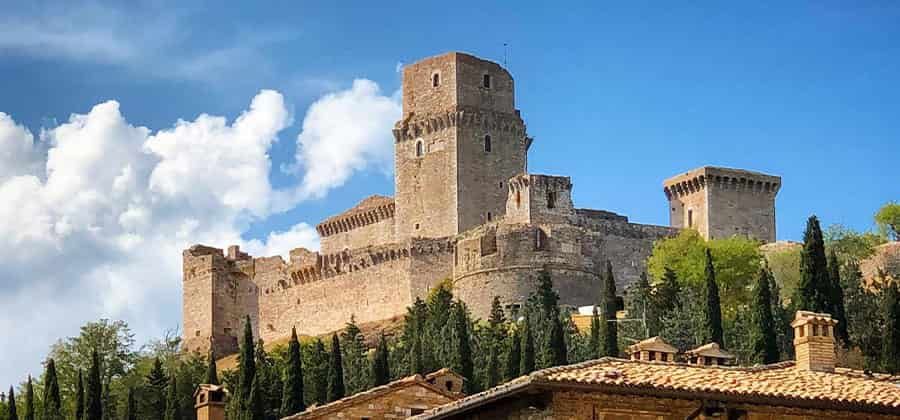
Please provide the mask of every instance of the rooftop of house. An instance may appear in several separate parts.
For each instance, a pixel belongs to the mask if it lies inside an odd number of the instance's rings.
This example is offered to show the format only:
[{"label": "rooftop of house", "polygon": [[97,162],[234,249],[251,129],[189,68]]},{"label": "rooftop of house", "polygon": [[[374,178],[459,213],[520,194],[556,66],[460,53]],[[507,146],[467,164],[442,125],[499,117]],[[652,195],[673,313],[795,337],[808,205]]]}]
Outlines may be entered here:
[{"label": "rooftop of house", "polygon": [[486,391],[438,407],[414,418],[419,419],[441,419],[524,392],[546,389],[575,388],[580,390],[633,395],[648,395],[666,398],[697,399],[713,399],[718,401],[869,412],[900,414],[900,376],[873,374],[838,367],[833,373],[805,370],[795,367],[794,361],[751,367],[702,366],[679,363],[603,358],[587,362],[537,371]]}]

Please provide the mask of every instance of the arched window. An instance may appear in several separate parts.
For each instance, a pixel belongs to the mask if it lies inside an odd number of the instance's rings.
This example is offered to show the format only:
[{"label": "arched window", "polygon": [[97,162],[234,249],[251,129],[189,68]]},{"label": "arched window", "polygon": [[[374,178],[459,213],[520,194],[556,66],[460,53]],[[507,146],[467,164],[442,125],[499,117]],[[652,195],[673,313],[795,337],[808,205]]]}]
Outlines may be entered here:
[{"label": "arched window", "polygon": [[432,81],[433,87],[438,87],[440,84],[440,75],[436,73],[432,76]]},{"label": "arched window", "polygon": [[491,152],[492,150],[492,140],[490,135],[485,135],[484,138],[484,151],[487,152]]},{"label": "arched window", "polygon": [[417,157],[420,157],[424,155],[424,146],[423,142],[420,140],[416,142],[416,150],[415,152]]},{"label": "arched window", "polygon": [[483,77],[483,87],[486,88],[491,88],[491,76],[488,74],[484,74]]}]

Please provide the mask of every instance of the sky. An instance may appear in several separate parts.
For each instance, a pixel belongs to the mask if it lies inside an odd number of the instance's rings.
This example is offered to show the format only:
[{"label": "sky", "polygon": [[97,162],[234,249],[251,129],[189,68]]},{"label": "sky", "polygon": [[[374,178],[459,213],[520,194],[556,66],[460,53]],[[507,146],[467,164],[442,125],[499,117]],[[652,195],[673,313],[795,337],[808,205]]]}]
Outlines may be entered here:
[{"label": "sky", "polygon": [[392,126],[400,117],[400,68],[422,58],[456,49],[505,64],[516,80],[516,103],[535,141],[528,156],[530,172],[572,176],[576,206],[616,211],[639,223],[668,224],[663,179],[702,165],[730,166],[781,175],[784,183],[777,200],[777,238],[799,241],[807,216],[816,213],[825,225],[839,223],[862,231],[873,228],[872,215],[885,202],[900,199],[900,177],[895,169],[900,145],[900,6],[895,2],[749,2],[724,9],[720,3],[600,2],[285,2],[63,1],[0,1],[0,253],[0,330],[11,345],[0,346],[0,384],[19,383],[29,373],[38,375],[52,342],[77,334],[79,325],[101,318],[126,319],[140,343],[179,328],[181,320],[181,251],[195,242],[222,247],[236,243],[255,255],[282,255],[295,246],[318,247],[314,224],[372,194],[392,194]]}]

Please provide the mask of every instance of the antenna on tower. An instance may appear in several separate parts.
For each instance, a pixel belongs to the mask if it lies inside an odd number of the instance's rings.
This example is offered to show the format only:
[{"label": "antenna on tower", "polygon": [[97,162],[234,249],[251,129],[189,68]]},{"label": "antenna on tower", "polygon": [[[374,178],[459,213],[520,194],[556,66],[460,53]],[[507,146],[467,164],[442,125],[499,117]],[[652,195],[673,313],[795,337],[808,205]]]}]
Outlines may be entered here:
[{"label": "antenna on tower", "polygon": [[508,67],[508,43],[504,42],[503,44],[504,48],[503,61],[503,65],[504,67]]}]

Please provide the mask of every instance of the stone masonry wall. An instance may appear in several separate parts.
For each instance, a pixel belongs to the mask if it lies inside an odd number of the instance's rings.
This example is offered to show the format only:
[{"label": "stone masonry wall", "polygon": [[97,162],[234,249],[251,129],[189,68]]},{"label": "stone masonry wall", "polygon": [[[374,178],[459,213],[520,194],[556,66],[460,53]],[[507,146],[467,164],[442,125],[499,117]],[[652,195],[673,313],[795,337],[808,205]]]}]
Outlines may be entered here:
[{"label": "stone masonry wall", "polygon": [[355,249],[368,246],[376,246],[394,243],[395,218],[389,218],[350,230],[322,237],[320,241],[320,246],[322,254],[331,254],[350,249]]},{"label": "stone masonry wall", "polygon": [[[447,396],[420,385],[411,385],[379,395],[365,399],[358,397],[358,402],[351,401],[335,409],[325,408],[296,416],[299,418],[306,419],[360,419],[381,420],[406,418],[426,410],[449,403],[454,400]],[[284,420],[289,420],[294,417],[289,417]]]}]

